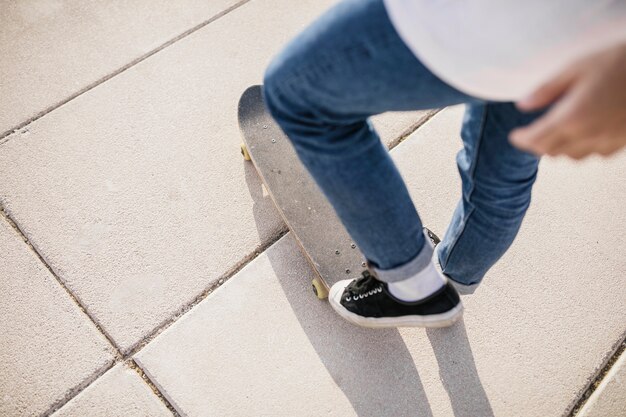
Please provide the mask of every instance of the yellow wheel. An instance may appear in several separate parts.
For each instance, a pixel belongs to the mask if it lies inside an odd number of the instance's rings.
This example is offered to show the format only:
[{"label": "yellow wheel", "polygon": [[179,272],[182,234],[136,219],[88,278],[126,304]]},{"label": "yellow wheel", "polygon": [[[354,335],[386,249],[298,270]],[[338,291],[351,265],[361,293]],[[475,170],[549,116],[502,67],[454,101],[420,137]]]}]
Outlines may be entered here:
[{"label": "yellow wheel", "polygon": [[318,278],[314,278],[312,282],[313,290],[316,295],[319,299],[326,299],[328,296],[328,292],[325,286],[322,281]]},{"label": "yellow wheel", "polygon": [[246,146],[245,144],[241,144],[240,147],[241,153],[243,156],[244,160],[248,161],[252,160],[251,159]]}]

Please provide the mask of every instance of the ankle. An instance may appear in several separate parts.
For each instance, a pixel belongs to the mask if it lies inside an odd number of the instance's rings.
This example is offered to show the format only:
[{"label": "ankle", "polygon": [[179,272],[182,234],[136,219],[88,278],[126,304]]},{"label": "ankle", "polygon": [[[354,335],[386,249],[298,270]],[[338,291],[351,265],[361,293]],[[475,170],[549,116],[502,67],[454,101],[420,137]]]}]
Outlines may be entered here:
[{"label": "ankle", "polygon": [[431,295],[443,287],[446,283],[446,278],[436,269],[434,264],[431,261],[426,268],[408,279],[391,283],[388,283],[388,290],[394,297],[404,301],[417,301],[425,298]]}]

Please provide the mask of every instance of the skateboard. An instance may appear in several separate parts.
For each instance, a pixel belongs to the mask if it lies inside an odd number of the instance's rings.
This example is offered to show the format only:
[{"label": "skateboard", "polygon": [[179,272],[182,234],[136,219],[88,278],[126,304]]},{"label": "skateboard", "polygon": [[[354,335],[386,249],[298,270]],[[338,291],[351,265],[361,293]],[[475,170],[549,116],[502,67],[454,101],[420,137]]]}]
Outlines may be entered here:
[{"label": "skateboard", "polygon": [[238,106],[238,120],[243,139],[241,150],[244,159],[253,163],[267,191],[316,275],[312,282],[314,292],[319,299],[327,299],[330,286],[340,280],[357,278],[366,266],[365,259],[350,237],[328,201],[298,158],[289,140],[267,111],[262,96],[262,86],[257,85],[248,88],[241,96]]}]

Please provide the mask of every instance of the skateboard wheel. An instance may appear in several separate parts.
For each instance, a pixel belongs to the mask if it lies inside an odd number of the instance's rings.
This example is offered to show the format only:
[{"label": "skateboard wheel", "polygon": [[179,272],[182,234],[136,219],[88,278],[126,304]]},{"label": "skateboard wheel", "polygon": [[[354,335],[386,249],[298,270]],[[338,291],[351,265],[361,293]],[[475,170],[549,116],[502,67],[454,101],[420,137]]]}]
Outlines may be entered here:
[{"label": "skateboard wheel", "polygon": [[241,144],[240,147],[241,153],[243,156],[244,160],[248,161],[252,160],[251,159],[246,146],[245,144]]},{"label": "skateboard wheel", "polygon": [[316,278],[312,281],[313,290],[316,295],[319,299],[325,299],[328,297],[328,293],[326,288],[324,284],[322,283],[320,279]]}]

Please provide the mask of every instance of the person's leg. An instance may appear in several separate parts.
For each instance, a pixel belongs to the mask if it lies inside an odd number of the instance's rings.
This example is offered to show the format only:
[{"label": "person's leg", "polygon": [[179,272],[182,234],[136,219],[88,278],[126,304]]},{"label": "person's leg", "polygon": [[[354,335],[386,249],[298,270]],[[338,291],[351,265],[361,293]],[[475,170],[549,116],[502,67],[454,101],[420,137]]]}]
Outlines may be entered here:
[{"label": "person's leg", "polygon": [[426,109],[465,102],[479,102],[445,84],[427,70],[402,42],[388,18],[382,0],[347,0],[333,8],[293,41],[270,65],[265,76],[264,98],[269,111],[292,142],[298,155],[332,205],[344,225],[367,259],[374,277],[366,270],[361,279],[340,281],[331,288],[329,298],[332,306],[341,316],[357,324],[372,327],[407,326],[443,326],[451,324],[462,315],[462,305],[456,291],[435,268],[432,261],[433,247],[424,237],[420,220],[404,183],[384,146],[368,120],[369,116],[387,111]]},{"label": "person's leg", "polygon": [[461,292],[472,292],[488,270],[506,251],[514,240],[530,202],[531,190],[537,174],[539,158],[512,146],[508,139],[509,132],[516,127],[528,124],[538,117],[538,113],[529,114],[518,111],[512,103],[478,103],[468,105],[461,134],[465,148],[457,154],[457,164],[462,180],[462,196],[443,240],[437,248],[440,265],[444,273],[456,283]]},{"label": "person's leg", "polygon": [[432,248],[425,243],[420,220],[401,177],[375,131],[367,120],[369,116],[387,111],[425,109],[472,101],[477,101],[445,84],[427,70],[415,57],[397,35],[380,0],[347,0],[331,9],[291,43],[272,63],[266,72],[264,94],[268,109],[292,142],[299,156],[333,206],[349,233],[383,281],[390,282],[403,280],[425,268],[431,260]]}]

